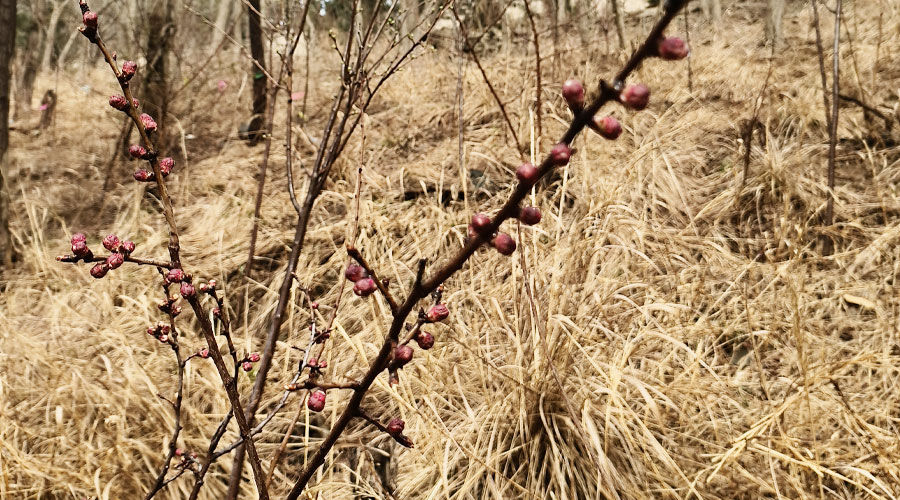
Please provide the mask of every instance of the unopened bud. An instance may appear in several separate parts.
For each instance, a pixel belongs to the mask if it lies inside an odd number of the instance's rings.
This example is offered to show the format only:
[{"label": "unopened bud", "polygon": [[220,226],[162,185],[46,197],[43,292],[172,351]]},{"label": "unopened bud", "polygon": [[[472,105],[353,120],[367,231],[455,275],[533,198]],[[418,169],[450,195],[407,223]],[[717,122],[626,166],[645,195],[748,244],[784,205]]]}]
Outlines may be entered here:
[{"label": "unopened bud", "polygon": [[127,99],[122,95],[114,95],[109,98],[109,105],[115,109],[122,111],[126,110],[128,106]]},{"label": "unopened bud", "polygon": [[182,269],[178,268],[173,268],[168,271],[166,275],[166,281],[169,283],[179,283],[183,281],[184,277],[184,273]]},{"label": "unopened bud", "polygon": [[114,251],[118,249],[120,242],[119,238],[114,234],[110,234],[103,239],[102,243],[105,248],[110,251]]},{"label": "unopened bud", "polygon": [[620,95],[620,101],[625,105],[632,109],[639,111],[644,109],[649,105],[650,92],[649,88],[643,84],[635,84],[627,87]]},{"label": "unopened bud", "polygon": [[133,173],[134,179],[140,182],[150,182],[155,181],[155,174],[151,171],[144,169],[139,169]]},{"label": "unopened bud", "polygon": [[248,359],[249,361],[254,363],[259,361],[260,359],[260,355],[257,353],[251,353],[248,357]]},{"label": "unopened bud", "polygon": [[160,159],[159,163],[161,172],[164,177],[169,175],[174,167],[175,163],[173,158],[168,157]]},{"label": "unopened bud", "polygon": [[91,254],[90,250],[87,246],[85,241],[81,240],[74,240],[74,237],[72,242],[71,247],[73,254],[78,257],[86,257],[90,252]]},{"label": "unopened bud", "polygon": [[448,317],[450,313],[448,307],[444,304],[438,304],[431,307],[426,314],[426,318],[430,323],[438,322],[442,321]]},{"label": "unopened bud", "polygon": [[405,365],[410,362],[413,356],[413,352],[412,348],[407,345],[398,345],[394,350],[394,360],[398,367],[401,367]]},{"label": "unopened bud", "polygon": [[370,295],[377,290],[377,286],[375,282],[372,278],[364,278],[355,282],[353,289],[354,293],[359,296],[364,297]]},{"label": "unopened bud", "polygon": [[107,273],[109,269],[108,265],[104,262],[105,263],[99,263],[93,266],[90,271],[91,276],[97,279],[103,278]]},{"label": "unopened bud", "polygon": [[532,185],[536,183],[539,177],[539,172],[537,168],[530,163],[523,163],[516,171],[516,176],[518,180],[524,184],[528,185]]},{"label": "unopened bud", "polygon": [[369,276],[362,266],[355,264],[350,264],[345,271],[345,276],[349,281],[356,282]]},{"label": "unopened bud", "polygon": [[307,406],[311,411],[316,412],[320,412],[324,409],[326,400],[326,392],[319,390],[315,390],[309,394]]},{"label": "unopened bud", "polygon": [[138,159],[144,159],[147,155],[147,150],[143,147],[139,145],[131,145],[129,148],[129,153],[133,158]]},{"label": "unopened bud", "polygon": [[133,241],[127,240],[121,243],[119,248],[119,252],[125,255],[130,255],[135,249],[136,245]]},{"label": "unopened bud", "polygon": [[249,372],[252,370],[253,366],[252,362],[246,361],[242,363],[242,368],[245,372]]},{"label": "unopened bud", "polygon": [[514,239],[505,233],[500,233],[493,239],[492,243],[495,248],[500,253],[507,256],[513,254],[516,248],[516,243]]},{"label": "unopened bud", "polygon": [[158,338],[158,340],[162,343],[167,343],[169,336],[165,334],[161,334]]},{"label": "unopened bud", "polygon": [[198,353],[198,355],[200,358],[207,359],[209,356],[209,349],[207,348],[203,348],[205,349],[201,349]]},{"label": "unopened bud", "polygon": [[112,253],[107,257],[106,262],[110,269],[116,269],[120,267],[124,262],[124,256],[120,253]]},{"label": "unopened bud", "polygon": [[551,150],[550,154],[550,158],[553,165],[558,166],[562,166],[566,165],[569,161],[571,154],[571,150],[568,145],[563,143],[559,143],[554,146]]},{"label": "unopened bud", "polygon": [[571,109],[576,112],[580,112],[584,106],[585,100],[584,87],[580,81],[572,79],[565,81],[562,87],[562,94]]},{"label": "unopened bud", "polygon": [[491,223],[491,219],[487,215],[480,213],[476,213],[472,218],[471,225],[474,230],[478,233],[482,233],[489,227]]},{"label": "unopened bud", "polygon": [[593,130],[606,139],[613,140],[617,139],[622,134],[622,127],[618,120],[610,116],[599,117],[595,116],[593,119]]},{"label": "unopened bud", "polygon": [[403,431],[405,427],[405,423],[402,419],[394,418],[390,420],[387,426],[387,432],[393,436],[400,435]]},{"label": "unopened bud", "polygon": [[181,295],[186,299],[189,299],[195,297],[196,293],[195,287],[190,283],[185,281],[181,283],[180,290]]},{"label": "unopened bud", "polygon": [[433,335],[427,332],[419,332],[415,338],[416,341],[419,347],[424,350],[427,350],[433,347],[435,340]]},{"label": "unopened bud", "polygon": [[312,302],[310,305],[310,306],[313,310],[317,310],[319,307],[319,303],[317,302]]},{"label": "unopened bud", "polygon": [[71,243],[73,244],[79,241],[81,242],[85,242],[86,240],[86,236],[82,233],[75,233],[71,238]]},{"label": "unopened bud", "polygon": [[147,113],[144,113],[139,116],[140,121],[144,128],[149,134],[157,130],[157,124],[153,118]]},{"label": "unopened bud", "polygon": [[121,68],[122,79],[127,82],[134,76],[137,70],[137,64],[133,61],[124,61]]},{"label": "unopened bud", "polygon": [[98,28],[98,14],[92,11],[88,11],[83,14],[83,24],[88,28],[94,29]]},{"label": "unopened bud", "polygon": [[138,109],[140,106],[140,101],[136,98],[132,98],[132,104],[135,109]]},{"label": "unopened bud", "polygon": [[521,222],[527,225],[534,225],[539,223],[542,218],[542,213],[537,207],[529,206],[528,207],[524,207],[520,210],[519,219]]},{"label": "unopened bud", "polygon": [[689,48],[685,41],[677,37],[667,37],[660,40],[657,47],[657,53],[659,57],[665,60],[679,60],[688,56],[690,52]]}]

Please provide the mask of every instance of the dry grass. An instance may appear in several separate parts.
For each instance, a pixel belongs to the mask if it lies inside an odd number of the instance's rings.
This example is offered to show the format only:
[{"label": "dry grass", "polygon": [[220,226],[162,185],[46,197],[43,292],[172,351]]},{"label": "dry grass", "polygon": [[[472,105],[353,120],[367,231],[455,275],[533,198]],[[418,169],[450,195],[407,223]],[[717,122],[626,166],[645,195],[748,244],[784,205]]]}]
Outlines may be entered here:
[{"label": "dry grass", "polygon": [[[685,498],[897,498],[900,494],[900,244],[900,148],[863,142],[871,128],[857,107],[843,107],[835,211],[836,254],[826,259],[816,250],[824,204],[825,145],[821,96],[808,10],[787,19],[788,50],[778,56],[762,109],[766,141],[755,140],[749,178],[742,179],[738,122],[749,117],[768,68],[759,22],[747,23],[732,13],[718,33],[694,31],[694,95],[687,94],[685,66],[650,63],[638,74],[656,93],[648,112],[624,116],[627,133],[614,144],[586,135],[558,182],[533,197],[545,214],[540,226],[514,228],[521,250],[510,260],[487,250],[445,285],[452,320],[433,329],[438,344],[405,369],[394,389],[381,378],[364,405],[371,413],[403,417],[417,448],[403,451],[360,425],[350,428],[311,489],[326,498],[387,498],[373,463],[392,455],[389,477],[399,498],[485,499]],[[156,394],[171,395],[175,379],[172,354],[142,332],[157,317],[155,271],[123,268],[98,281],[82,269],[54,262],[73,230],[87,230],[90,244],[111,229],[138,242],[139,255],[164,255],[162,220],[150,196],[127,178],[131,166],[117,165],[117,185],[102,216],[95,215],[102,169],[118,130],[100,97],[80,92],[82,82],[107,82],[105,73],[65,75],[57,127],[41,137],[13,136],[15,235],[27,258],[4,284],[0,307],[0,498],[134,498],[146,490],[159,466],[172,422],[171,409]],[[470,214],[500,206],[519,158],[504,139],[504,124],[474,66],[467,71],[465,171],[456,159],[455,66],[445,53],[416,59],[387,89],[367,122],[360,247],[402,294],[412,278],[416,258],[439,260],[460,246]],[[210,139],[204,153],[179,169],[173,183],[187,266],[198,275],[223,280],[241,326],[236,336],[241,349],[254,350],[275,301],[279,271],[245,287],[239,273],[248,245],[258,148]],[[900,62],[900,10],[889,1],[847,8],[855,60],[845,50],[843,87],[853,94],[861,83],[870,102],[896,107]],[[298,270],[327,313],[335,302],[360,148],[356,137],[318,204]],[[346,297],[327,356],[333,375],[359,376],[385,335],[389,312],[380,298],[363,301]],[[186,423],[181,446],[201,452],[228,404],[211,363],[191,361],[186,377]],[[282,149],[276,147],[258,253],[268,259],[284,257],[294,218],[284,189]],[[524,137],[532,130],[527,108],[532,93],[528,58],[517,50],[501,51],[486,61]],[[346,396],[335,392],[322,419],[302,411],[286,463],[277,470],[273,489],[283,492]],[[267,400],[298,362],[308,317],[300,306],[291,309]],[[588,80],[609,74],[618,61],[596,49],[571,51],[566,63]],[[261,455],[271,456],[300,402],[296,396],[260,440]],[[548,86],[544,129],[556,137],[568,118],[555,87]],[[230,462],[223,459],[205,487],[205,498],[221,498]],[[228,101],[213,108],[223,113],[198,141],[234,130]],[[182,478],[161,496],[184,499],[191,481]],[[200,348],[201,337],[185,323],[188,350]],[[884,14],[877,73],[878,13]]]}]

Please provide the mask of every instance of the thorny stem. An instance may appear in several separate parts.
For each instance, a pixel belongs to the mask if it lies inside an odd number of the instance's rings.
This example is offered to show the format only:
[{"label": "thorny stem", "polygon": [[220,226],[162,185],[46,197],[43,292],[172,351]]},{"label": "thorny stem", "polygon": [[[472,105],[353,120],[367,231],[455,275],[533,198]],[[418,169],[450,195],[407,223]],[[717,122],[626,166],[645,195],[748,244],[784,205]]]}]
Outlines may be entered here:
[{"label": "thorny stem", "polygon": [[[452,257],[435,270],[428,279],[421,280],[417,278],[408,296],[393,316],[388,335],[339,417],[312,457],[308,460],[287,497],[288,500],[297,500],[314,474],[324,463],[327,456],[352,419],[359,415],[360,406],[365,395],[378,375],[388,367],[393,347],[397,342],[409,316],[419,301],[427,296],[463,266],[479,247],[486,243],[503,222],[517,214],[521,203],[531,191],[532,184],[519,183],[500,211],[485,230],[470,241]],[[602,81],[600,85],[600,95],[580,113],[575,116],[569,128],[559,142],[568,145],[588,124],[603,105],[617,99],[627,77],[647,58],[655,54],[655,44],[671,21],[689,0],[670,0],[665,3],[665,11],[644,42],[615,77],[611,85]],[[555,167],[548,155],[539,167],[539,178],[545,175]]]},{"label": "thorny stem", "polygon": [[[123,78],[115,59],[105,45],[97,29],[79,28],[88,40],[97,46],[115,75],[128,104],[126,112],[134,123],[149,154],[149,161],[154,173],[169,232],[169,240],[168,247],[172,268],[181,268],[179,241],[173,206],[161,170],[157,150],[139,117],[138,110],[132,105],[133,97],[128,81]],[[196,296],[188,300],[193,309],[209,348],[210,354],[213,359],[227,393],[242,435],[247,439],[250,429],[245,418],[234,378],[229,375],[217,343],[212,326],[205,314]],[[268,494],[258,453],[252,439],[248,439],[247,446],[260,500],[268,500]],[[82,13],[88,12],[89,8],[85,0],[78,0]]]}]

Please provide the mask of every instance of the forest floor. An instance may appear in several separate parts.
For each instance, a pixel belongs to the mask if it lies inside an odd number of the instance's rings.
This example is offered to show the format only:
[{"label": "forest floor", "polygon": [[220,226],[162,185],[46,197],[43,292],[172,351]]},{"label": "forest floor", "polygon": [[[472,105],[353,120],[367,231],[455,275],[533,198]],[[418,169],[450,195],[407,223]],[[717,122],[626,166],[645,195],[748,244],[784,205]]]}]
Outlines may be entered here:
[{"label": "forest floor", "polygon": [[[512,259],[483,250],[444,287],[451,319],[431,330],[438,342],[403,371],[397,387],[380,378],[364,406],[379,415],[403,417],[416,448],[404,450],[360,425],[350,428],[312,485],[324,498],[415,498],[472,499],[705,498],[899,498],[900,494],[900,99],[900,7],[890,2],[858,2],[847,8],[840,91],[878,108],[894,123],[890,129],[854,104],[841,101],[834,225],[825,229],[827,132],[810,8],[787,11],[785,49],[770,57],[758,12],[730,9],[717,29],[693,12],[690,88],[687,63],[648,62],[635,76],[654,92],[647,112],[606,111],[621,119],[626,132],[614,143],[586,133],[575,141],[577,152],[555,181],[531,197],[545,215],[539,226],[507,226],[520,245]],[[77,230],[95,247],[108,232],[136,241],[139,257],[165,256],[165,227],[153,192],[129,179],[137,165],[120,157],[108,168],[122,118],[105,104],[116,83],[101,67],[86,67],[39,78],[37,89],[56,88],[60,97],[55,125],[39,134],[12,133],[13,231],[22,258],[0,286],[0,498],[135,498],[146,491],[159,470],[173,423],[170,398],[175,384],[173,353],[145,333],[159,318],[157,271],[125,266],[96,281],[85,267],[56,262]],[[512,188],[514,169],[531,155],[516,150],[501,114],[474,64],[465,65],[463,164],[459,160],[457,61],[451,51],[437,50],[421,54],[387,85],[337,165],[315,209],[297,274],[328,315],[340,292],[345,240],[353,230],[357,166],[363,165],[358,247],[403,293],[420,257],[438,263],[462,244],[471,214],[497,210]],[[278,118],[257,249],[261,261],[250,280],[244,277],[261,150],[235,138],[248,99],[242,62],[218,65],[207,81],[174,104],[179,155],[171,183],[186,267],[199,277],[219,279],[237,323],[234,337],[241,351],[255,351],[275,303],[295,217],[284,185],[283,118]],[[541,141],[535,141],[534,64],[528,44],[494,49],[483,61],[522,139],[539,158],[561,135],[571,116],[559,94],[561,81],[575,76],[589,83],[611,76],[626,56],[610,52],[603,40],[562,38],[559,61],[545,58]],[[330,373],[357,377],[382,342],[390,314],[380,296],[363,301],[345,291],[327,356]],[[334,392],[322,417],[309,414],[296,395],[258,440],[262,456],[271,457],[298,411],[300,421],[289,441],[288,457],[274,473],[273,490],[283,493],[348,396]],[[185,428],[178,446],[201,453],[229,405],[211,363],[192,359],[185,377]],[[313,67],[306,121],[296,149],[301,178],[336,81],[335,72]],[[280,387],[293,374],[307,335],[308,310],[297,296],[284,329],[269,387]],[[226,456],[209,476],[202,498],[221,499],[231,464]],[[758,104],[758,120],[745,169],[742,135]],[[182,341],[188,353],[202,348],[202,338],[186,319]],[[192,480],[176,480],[159,498],[186,499]],[[829,46],[834,25],[823,8],[822,30]],[[270,409],[281,393],[272,388],[262,406]],[[823,237],[836,242],[833,255],[822,253]],[[628,36],[638,40],[645,26],[632,24]],[[253,374],[239,382],[246,395]],[[389,474],[375,473],[386,459]]]}]

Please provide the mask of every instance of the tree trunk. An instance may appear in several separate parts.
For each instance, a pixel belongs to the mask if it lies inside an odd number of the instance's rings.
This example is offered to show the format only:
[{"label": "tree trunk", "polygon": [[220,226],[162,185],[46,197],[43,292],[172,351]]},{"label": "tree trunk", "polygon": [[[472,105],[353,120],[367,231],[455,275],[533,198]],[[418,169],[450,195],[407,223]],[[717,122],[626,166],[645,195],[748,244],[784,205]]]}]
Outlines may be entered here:
[{"label": "tree trunk", "polygon": [[43,55],[41,61],[40,70],[45,71],[51,69],[51,61],[56,41],[56,27],[63,12],[65,6],[69,3],[65,0],[60,0],[54,7],[46,27],[45,43]]},{"label": "tree trunk", "polygon": [[16,27],[16,0],[0,0],[0,26],[4,27],[0,35],[0,251],[4,267],[12,268],[13,251],[11,234],[9,229],[10,209],[8,190],[6,183],[7,173],[7,153],[9,145],[9,115],[11,63],[13,58],[15,42]]},{"label": "tree trunk", "polygon": [[765,34],[766,42],[774,45],[775,49],[779,49],[783,41],[782,22],[785,0],[767,0],[766,19]]},{"label": "tree trunk", "polygon": [[625,50],[624,21],[618,0],[610,0],[615,23],[619,47],[621,50]]},{"label": "tree trunk", "polygon": [[219,47],[226,35],[228,27],[228,22],[231,12],[231,1],[220,1],[215,22],[216,29],[213,32],[210,47]]},{"label": "tree trunk", "polygon": [[265,54],[263,42],[260,16],[261,10],[261,0],[248,0],[247,6],[249,21],[249,36],[251,55],[254,60],[251,64],[251,76],[253,80],[252,111],[252,116],[247,129],[247,138],[254,144],[262,137],[267,98],[267,81],[265,75]]},{"label": "tree trunk", "polygon": [[[36,55],[36,50],[24,50],[22,56],[22,61],[21,68],[17,77],[16,100],[16,105],[13,114],[13,120],[20,120],[26,117],[31,108],[31,104],[33,96],[34,84],[38,68],[38,61]],[[28,34],[27,45],[30,48],[38,47],[40,35],[36,23],[31,23]]]},{"label": "tree trunk", "polygon": [[167,58],[170,47],[170,43],[176,31],[172,13],[172,0],[155,0],[147,18],[148,36],[146,43],[147,65],[146,75],[143,84],[144,93],[143,104],[145,111],[157,120],[158,128],[156,145],[163,151],[168,151],[169,141],[167,118],[170,98],[169,93],[167,73]]}]

